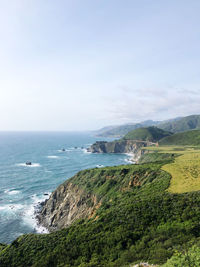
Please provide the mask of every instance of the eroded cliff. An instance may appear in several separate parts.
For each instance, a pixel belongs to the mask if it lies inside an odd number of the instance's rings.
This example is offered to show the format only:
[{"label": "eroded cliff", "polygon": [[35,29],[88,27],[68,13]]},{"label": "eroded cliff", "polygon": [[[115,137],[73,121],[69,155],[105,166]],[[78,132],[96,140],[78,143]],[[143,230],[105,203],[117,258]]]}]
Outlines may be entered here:
[{"label": "eroded cliff", "polygon": [[49,231],[53,231],[59,229],[65,228],[72,224],[75,220],[79,219],[83,219],[92,215],[94,212],[98,203],[97,204],[97,199],[95,195],[90,193],[86,192],[77,185],[76,185],[68,181],[61,185],[51,194],[49,199],[44,202],[40,214],[37,216],[39,223],[46,227]]},{"label": "eroded cliff", "polygon": [[60,229],[66,228],[79,219],[92,219],[94,220],[98,218],[98,214],[99,208],[108,204],[108,201],[116,190],[120,192],[128,191],[141,186],[152,173],[151,169],[138,171],[138,167],[132,168],[133,165],[123,165],[118,167],[113,167],[97,168],[81,171],[58,187],[43,204],[41,210],[37,216],[39,223],[47,228],[51,232]]},{"label": "eroded cliff", "polygon": [[118,140],[116,141],[110,142],[102,141],[98,141],[92,145],[91,146],[89,149],[88,147],[88,151],[94,153],[132,153],[133,155],[133,161],[137,161],[141,155],[142,151],[141,148],[149,145],[149,142],[144,141],[130,140]]}]

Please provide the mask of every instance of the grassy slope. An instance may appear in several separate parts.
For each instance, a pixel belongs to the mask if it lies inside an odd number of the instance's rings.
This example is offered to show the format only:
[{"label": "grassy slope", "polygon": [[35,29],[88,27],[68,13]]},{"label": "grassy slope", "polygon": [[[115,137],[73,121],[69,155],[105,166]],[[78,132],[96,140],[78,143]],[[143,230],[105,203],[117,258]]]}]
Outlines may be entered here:
[{"label": "grassy slope", "polygon": [[183,194],[172,194],[166,191],[170,182],[170,175],[161,169],[164,164],[169,164],[169,160],[162,161],[161,157],[159,162],[125,166],[111,167],[81,171],[70,180],[85,189],[85,191],[95,193],[102,203],[93,218],[89,220],[82,220],[76,223],[67,229],[50,234],[40,235],[33,234],[25,235],[20,237],[0,252],[0,266],[36,266],[86,266],[123,266],[131,262],[136,262],[144,260],[154,263],[164,263],[173,253],[178,248],[182,249],[182,244],[186,244],[190,241],[197,242],[200,235],[200,192],[194,192]]},{"label": "grassy slope", "polygon": [[159,124],[158,127],[164,130],[174,132],[174,133],[186,131],[194,129],[199,129],[200,127],[200,115],[192,115],[190,116],[184,117],[177,120],[172,121],[164,123]]},{"label": "grassy slope", "polygon": [[200,158],[200,150],[195,150],[191,151],[186,151],[179,157],[177,157],[173,163],[165,165],[162,169],[170,173],[172,176],[171,182],[168,191],[174,193],[180,193],[200,190],[200,164],[199,166]]},{"label": "grassy slope", "polygon": [[199,166],[200,158],[200,150],[196,147],[170,146],[168,147],[162,146],[156,148],[152,147],[146,148],[152,152],[158,152],[156,153],[152,153],[144,155],[144,159],[141,158],[141,162],[145,162],[146,156],[148,160],[148,156],[152,157],[153,159],[157,157],[160,158],[173,158],[174,156],[174,161],[164,165],[162,168],[164,170],[171,174],[172,177],[168,191],[172,193],[180,193],[196,191],[200,190],[200,164]]},{"label": "grassy slope", "polygon": [[136,140],[147,141],[156,142],[165,137],[171,135],[171,133],[158,128],[153,126],[149,127],[143,128],[141,128],[134,130],[125,135],[123,139],[130,140]]},{"label": "grassy slope", "polygon": [[162,152],[164,153],[160,152],[160,153],[152,151],[152,153],[148,153],[141,156],[139,160],[140,165],[141,163],[156,162],[166,160],[174,160],[175,157],[179,155],[178,154],[174,155],[174,153],[170,153]]},{"label": "grassy slope", "polygon": [[175,134],[171,136],[166,137],[159,141],[159,144],[162,145],[200,145],[200,130],[191,130],[193,131],[189,131]]}]

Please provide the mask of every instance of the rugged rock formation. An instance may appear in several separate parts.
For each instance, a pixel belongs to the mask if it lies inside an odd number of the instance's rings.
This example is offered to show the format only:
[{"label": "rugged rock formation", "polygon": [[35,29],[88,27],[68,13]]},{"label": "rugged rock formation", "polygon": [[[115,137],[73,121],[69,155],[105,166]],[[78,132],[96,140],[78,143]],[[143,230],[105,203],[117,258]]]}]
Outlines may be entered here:
[{"label": "rugged rock formation", "polygon": [[142,152],[141,148],[149,145],[149,142],[144,141],[130,140],[119,140],[117,141],[110,142],[102,141],[98,141],[95,143],[89,148],[88,149],[89,152],[96,153],[132,153],[133,155],[133,160],[136,162],[143,152]]},{"label": "rugged rock formation", "polygon": [[41,211],[37,217],[40,224],[46,227],[49,231],[53,231],[59,229],[65,228],[72,224],[75,220],[94,216],[95,210],[101,205],[97,201],[96,196],[86,193],[76,185],[72,184],[70,181],[66,181],[65,183],[61,185],[51,194],[49,199],[44,202]]}]

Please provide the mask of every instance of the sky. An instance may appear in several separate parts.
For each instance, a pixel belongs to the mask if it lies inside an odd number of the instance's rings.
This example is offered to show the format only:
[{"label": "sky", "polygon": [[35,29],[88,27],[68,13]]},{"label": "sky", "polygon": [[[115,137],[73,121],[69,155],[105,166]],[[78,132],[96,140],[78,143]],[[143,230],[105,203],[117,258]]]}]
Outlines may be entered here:
[{"label": "sky", "polygon": [[166,1],[154,0],[10,0],[0,0],[0,130],[29,131],[77,131],[94,130],[107,125],[112,125],[138,122],[150,119],[160,120],[200,113],[200,0],[170,0]]}]

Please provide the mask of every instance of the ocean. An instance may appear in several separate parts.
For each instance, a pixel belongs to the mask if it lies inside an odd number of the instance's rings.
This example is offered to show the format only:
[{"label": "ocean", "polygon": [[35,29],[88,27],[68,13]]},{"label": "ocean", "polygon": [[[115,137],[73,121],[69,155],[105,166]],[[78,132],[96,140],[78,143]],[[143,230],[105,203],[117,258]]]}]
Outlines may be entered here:
[{"label": "ocean", "polygon": [[[26,233],[47,233],[46,229],[38,225],[35,217],[35,213],[40,203],[46,199],[53,190],[64,181],[71,177],[77,172],[81,170],[96,167],[111,166],[130,163],[130,156],[123,154],[96,154],[88,153],[86,149],[88,147],[97,140],[106,140],[106,139],[97,138],[87,133],[53,132],[0,132],[0,243],[10,243],[19,236]],[[32,165],[28,166],[24,163],[28,161],[32,162]],[[65,151],[61,151],[64,147]]]}]

